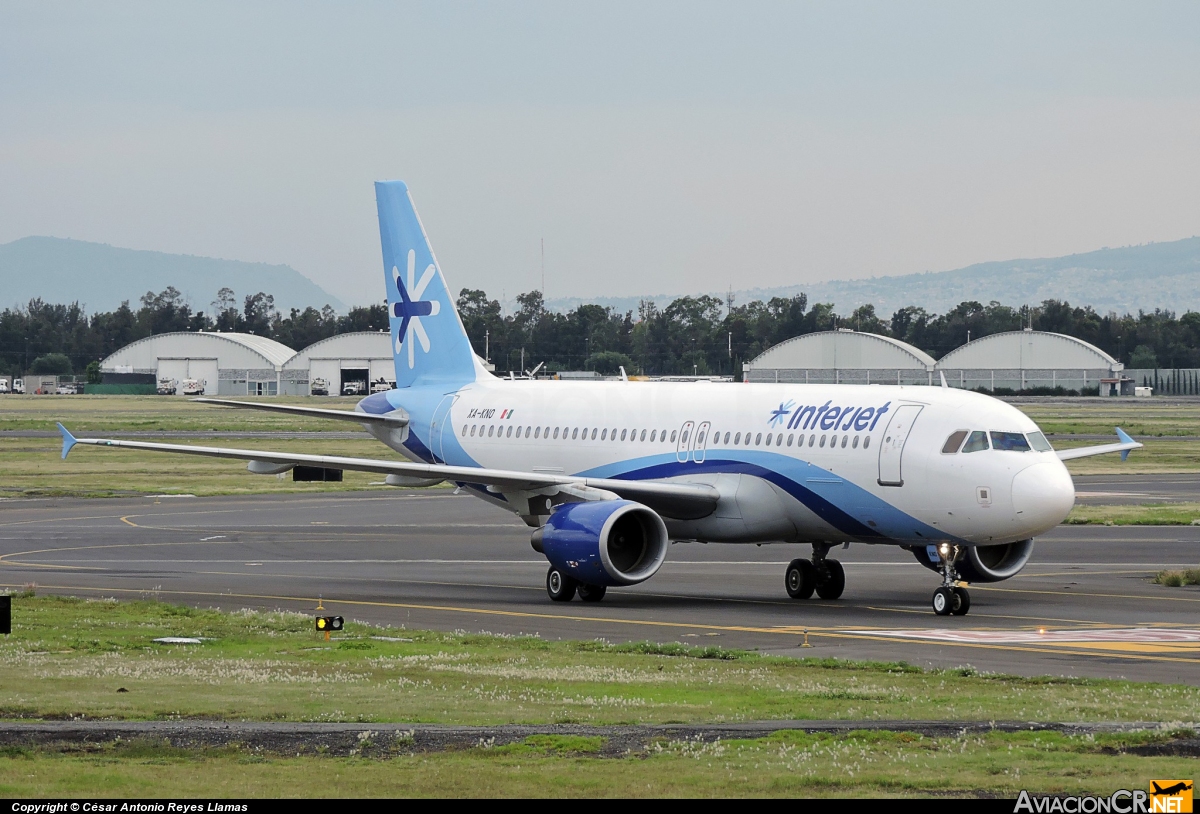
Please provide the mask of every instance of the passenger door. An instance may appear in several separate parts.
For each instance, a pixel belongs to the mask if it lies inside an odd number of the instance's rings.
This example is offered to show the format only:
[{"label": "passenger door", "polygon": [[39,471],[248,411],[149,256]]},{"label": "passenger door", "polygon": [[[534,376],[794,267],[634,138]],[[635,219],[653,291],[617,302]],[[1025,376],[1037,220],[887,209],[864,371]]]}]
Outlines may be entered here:
[{"label": "passenger door", "polygon": [[884,426],[879,448],[878,465],[879,471],[878,484],[882,486],[903,486],[902,455],[907,438],[918,415],[923,408],[921,405],[901,405]]},{"label": "passenger door", "polygon": [[448,394],[442,398],[435,410],[430,429],[430,448],[438,462],[445,463],[443,437],[445,433],[453,433],[451,409],[458,397],[457,394]]}]

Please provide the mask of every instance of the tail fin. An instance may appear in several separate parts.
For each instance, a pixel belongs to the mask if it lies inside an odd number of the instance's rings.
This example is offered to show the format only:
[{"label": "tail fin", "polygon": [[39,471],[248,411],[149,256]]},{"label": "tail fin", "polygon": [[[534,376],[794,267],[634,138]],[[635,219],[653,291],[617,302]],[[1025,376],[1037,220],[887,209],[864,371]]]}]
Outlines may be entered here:
[{"label": "tail fin", "polygon": [[471,345],[417,213],[406,184],[401,181],[384,181],[375,183],[397,387],[430,384],[460,385],[475,380],[481,372]]}]

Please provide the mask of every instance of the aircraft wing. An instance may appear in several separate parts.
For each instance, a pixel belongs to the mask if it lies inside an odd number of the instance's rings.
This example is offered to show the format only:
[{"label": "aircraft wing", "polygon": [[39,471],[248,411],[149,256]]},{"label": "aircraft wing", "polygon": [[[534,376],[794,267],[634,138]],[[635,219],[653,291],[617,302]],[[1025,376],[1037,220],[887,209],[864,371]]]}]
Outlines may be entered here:
[{"label": "aircraft wing", "polygon": [[363,412],[304,407],[278,404],[245,402],[233,400],[206,398],[196,398],[191,401],[244,409],[251,409],[355,422],[362,424],[376,424],[398,428],[406,426],[409,422],[408,417],[398,410],[399,415],[391,414],[375,414]]},{"label": "aircraft wing", "polygon": [[714,510],[720,493],[710,485],[673,482],[588,478],[576,476],[375,459],[170,444],[125,440],[90,438],[75,438],[60,422],[58,426],[63,439],[62,455],[64,459],[76,444],[124,448],[261,462],[280,465],[301,465],[443,480],[494,487],[494,491],[533,491],[550,486],[585,486],[614,493],[623,498],[640,502],[672,518],[696,518],[706,516]]},{"label": "aircraft wing", "polygon": [[1143,444],[1135,441],[1119,427],[1115,430],[1119,439],[1119,443],[1068,449],[1056,451],[1057,457],[1063,461],[1115,452],[1121,452],[1122,460],[1126,460],[1130,451],[1144,446]]}]

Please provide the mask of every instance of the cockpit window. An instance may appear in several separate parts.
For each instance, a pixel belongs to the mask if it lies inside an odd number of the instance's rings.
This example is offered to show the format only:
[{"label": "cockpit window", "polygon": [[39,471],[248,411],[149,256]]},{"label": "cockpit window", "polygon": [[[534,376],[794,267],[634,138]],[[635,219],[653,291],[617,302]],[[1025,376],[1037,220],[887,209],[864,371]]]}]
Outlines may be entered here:
[{"label": "cockpit window", "polygon": [[957,453],[963,441],[970,432],[966,430],[960,430],[950,434],[941,451],[944,454],[952,454]]},{"label": "cockpit window", "polygon": [[986,433],[982,431],[973,431],[970,435],[962,450],[963,453],[969,453],[978,451],[987,450],[989,447]]},{"label": "cockpit window", "polygon": [[1012,432],[1003,432],[994,431],[990,432],[993,449],[1007,451],[1030,451],[1030,445],[1022,433]]},{"label": "cockpit window", "polygon": [[1027,437],[1033,450],[1040,452],[1052,451],[1052,446],[1041,431],[1027,434]]}]

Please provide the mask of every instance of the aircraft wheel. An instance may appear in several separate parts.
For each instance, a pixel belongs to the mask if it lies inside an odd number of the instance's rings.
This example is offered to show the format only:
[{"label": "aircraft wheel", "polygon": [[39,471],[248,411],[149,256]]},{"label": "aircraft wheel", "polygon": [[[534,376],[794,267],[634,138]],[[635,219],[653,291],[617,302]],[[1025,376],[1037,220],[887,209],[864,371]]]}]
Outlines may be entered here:
[{"label": "aircraft wheel", "polygon": [[955,587],[953,590],[956,597],[959,600],[956,607],[952,610],[953,615],[966,615],[969,610],[971,602],[969,593],[965,588]]},{"label": "aircraft wheel", "polygon": [[551,600],[559,602],[569,602],[575,596],[578,585],[576,580],[555,567],[551,566],[547,573],[546,582],[547,592]]},{"label": "aircraft wheel", "polygon": [[807,599],[811,597],[816,587],[817,579],[816,567],[808,560],[802,559],[795,559],[789,565],[785,574],[785,586],[789,596],[795,599]]},{"label": "aircraft wheel", "polygon": [[825,560],[824,564],[826,572],[825,578],[821,579],[821,572],[817,570],[818,578],[816,593],[820,598],[830,600],[838,599],[842,595],[845,585],[845,577],[844,570],[840,562],[836,560]]},{"label": "aircraft wheel", "polygon": [[585,602],[598,602],[602,600],[606,593],[606,586],[602,585],[591,585],[580,583],[577,587],[578,594],[581,600]]},{"label": "aircraft wheel", "polygon": [[961,598],[957,596],[951,588],[943,586],[938,588],[934,593],[931,602],[933,609],[937,615],[943,616],[952,614],[956,606],[961,606]]}]

